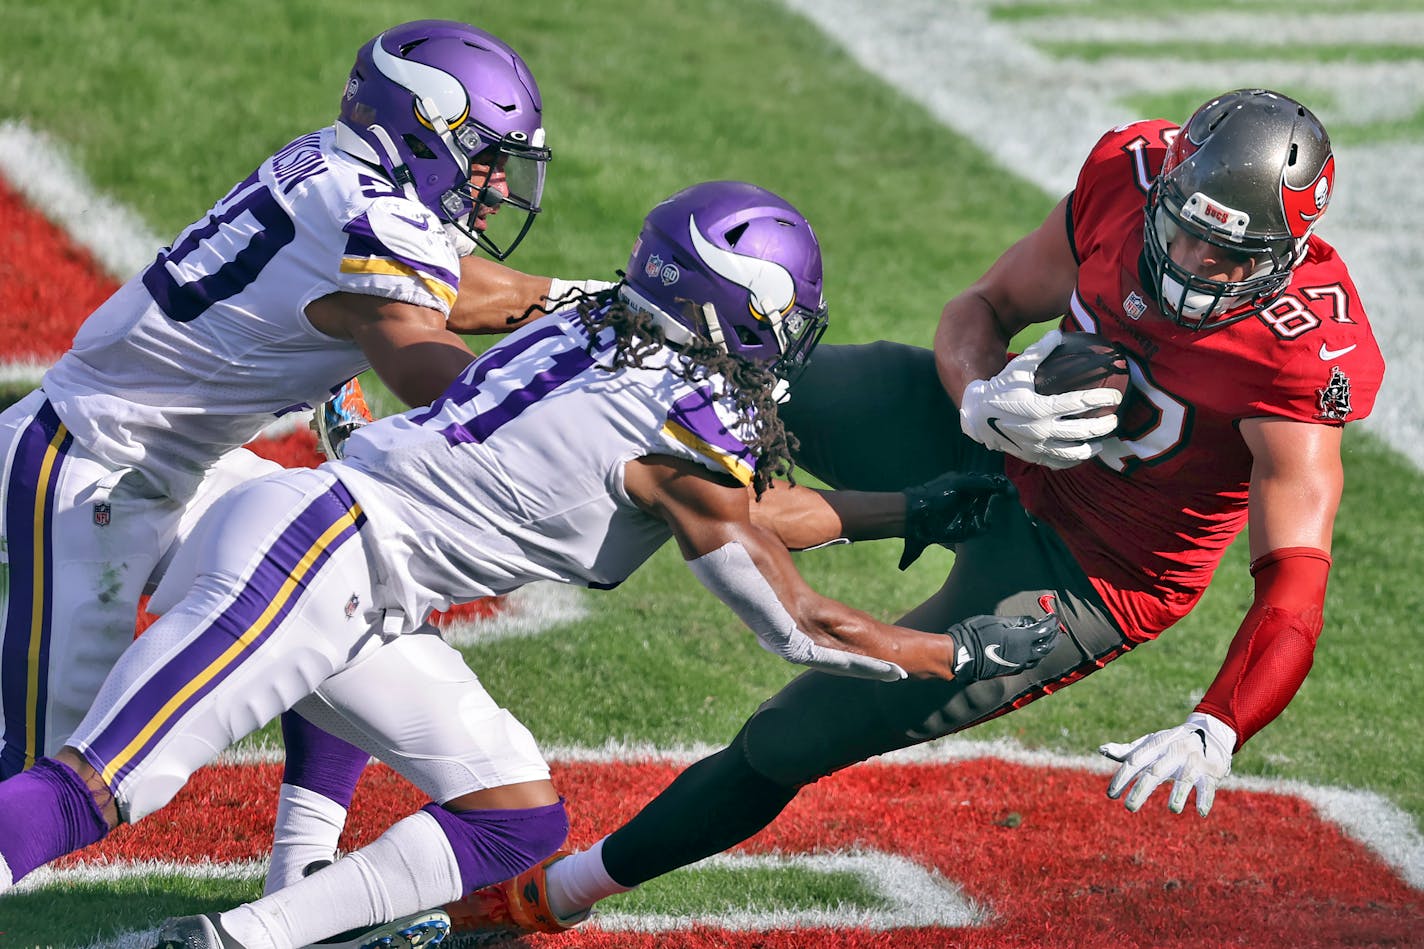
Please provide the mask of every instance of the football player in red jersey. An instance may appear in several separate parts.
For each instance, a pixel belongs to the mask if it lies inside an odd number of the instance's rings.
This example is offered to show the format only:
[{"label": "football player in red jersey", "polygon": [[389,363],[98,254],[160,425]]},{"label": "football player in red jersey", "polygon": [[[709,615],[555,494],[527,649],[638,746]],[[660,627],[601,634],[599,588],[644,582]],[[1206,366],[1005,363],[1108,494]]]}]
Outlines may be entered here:
[{"label": "football player in red jersey", "polygon": [[[1255,596],[1214,680],[1185,722],[1100,751],[1121,764],[1107,791],[1135,812],[1161,783],[1172,783],[1168,806],[1180,813],[1192,792],[1204,817],[1238,747],[1282,712],[1306,676],[1321,627],[1333,525],[1342,490],[1341,434],[1344,423],[1368,415],[1383,375],[1383,361],[1349,274],[1333,248],[1312,233],[1336,186],[1328,134],[1304,105],[1266,90],[1237,90],[1205,103],[1181,128],[1164,121],[1136,122],[1107,132],[1089,154],[1072,193],[944,309],[932,351],[888,343],[820,348],[781,414],[802,445],[798,463],[838,488],[895,489],[945,469],[1006,471],[1020,495],[995,502],[988,533],[961,543],[945,586],[900,621],[927,630],[971,614],[1056,612],[1068,636],[1031,672],[966,685],[941,681],[871,682],[807,672],[761,706],[727,748],[691,766],[631,821],[587,851],[551,861],[509,884],[477,893],[451,912],[457,924],[552,930],[576,924],[597,899],[733,846],[767,825],[806,784],[867,757],[965,729],[1073,683],[1174,624],[1197,603],[1226,547],[1248,523]],[[1032,370],[1057,340],[1057,328],[1014,359],[1006,351],[1012,336],[1035,323],[1061,322],[1061,329],[1103,333],[1129,354],[1136,410],[1116,420],[1068,417],[1117,395],[1069,400],[1035,393]]]}]

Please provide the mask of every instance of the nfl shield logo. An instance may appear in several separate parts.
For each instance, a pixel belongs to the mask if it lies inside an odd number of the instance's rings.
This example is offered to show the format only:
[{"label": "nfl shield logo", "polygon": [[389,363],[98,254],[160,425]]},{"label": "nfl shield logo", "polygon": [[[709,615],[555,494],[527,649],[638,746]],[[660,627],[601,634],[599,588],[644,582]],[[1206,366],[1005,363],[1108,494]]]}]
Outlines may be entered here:
[{"label": "nfl shield logo", "polygon": [[106,502],[98,502],[93,505],[93,522],[96,526],[103,527],[108,525],[111,520],[111,505]]},{"label": "nfl shield logo", "polygon": [[1124,309],[1127,314],[1131,319],[1136,320],[1140,319],[1146,311],[1147,307],[1145,302],[1141,296],[1135,291],[1131,291],[1123,303]]},{"label": "nfl shield logo", "polygon": [[644,269],[646,276],[651,279],[656,278],[663,268],[664,262],[659,255],[654,254],[646,261]]}]

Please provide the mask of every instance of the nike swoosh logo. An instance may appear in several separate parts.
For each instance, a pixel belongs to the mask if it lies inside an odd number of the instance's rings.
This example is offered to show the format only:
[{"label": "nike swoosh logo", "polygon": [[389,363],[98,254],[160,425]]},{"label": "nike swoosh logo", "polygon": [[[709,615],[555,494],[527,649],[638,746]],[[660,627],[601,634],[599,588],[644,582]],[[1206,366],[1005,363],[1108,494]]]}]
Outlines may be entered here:
[{"label": "nike swoosh logo", "polygon": [[1322,343],[1318,354],[1320,359],[1324,361],[1329,361],[1340,357],[1354,350],[1358,344],[1354,344],[1337,350],[1332,350],[1328,348],[1327,344]]},{"label": "nike swoosh logo", "polygon": [[392,212],[392,216],[413,226],[422,231],[427,231],[430,226],[428,218],[414,219],[401,214]]},{"label": "nike swoosh logo", "polygon": [[1009,668],[1018,668],[1019,664],[1005,660],[999,655],[999,644],[991,644],[985,647],[984,653],[987,658],[999,665]]},{"label": "nike swoosh logo", "polygon": [[1017,442],[1000,429],[998,422],[1000,421],[999,417],[989,417],[986,421],[987,426],[1011,444],[1017,446]]}]

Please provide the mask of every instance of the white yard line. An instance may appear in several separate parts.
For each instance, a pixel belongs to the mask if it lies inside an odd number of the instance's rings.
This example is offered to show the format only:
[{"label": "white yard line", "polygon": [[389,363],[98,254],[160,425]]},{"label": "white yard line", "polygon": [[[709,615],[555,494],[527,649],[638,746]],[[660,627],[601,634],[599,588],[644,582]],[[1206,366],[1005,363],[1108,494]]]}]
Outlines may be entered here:
[{"label": "white yard line", "polygon": [[155,235],[134,211],[99,192],[64,150],[51,139],[18,121],[0,120],[0,173],[9,185],[63,229],[79,245],[89,251],[110,276],[123,281],[151,262],[164,241]]}]

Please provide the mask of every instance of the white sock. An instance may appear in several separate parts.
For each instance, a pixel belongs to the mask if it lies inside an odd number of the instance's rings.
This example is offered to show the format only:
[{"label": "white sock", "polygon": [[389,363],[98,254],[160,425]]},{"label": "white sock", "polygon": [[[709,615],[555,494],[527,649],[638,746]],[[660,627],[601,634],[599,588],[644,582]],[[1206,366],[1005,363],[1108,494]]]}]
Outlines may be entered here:
[{"label": "white sock", "polygon": [[331,861],[335,859],[339,840],[347,815],[347,810],[327,797],[308,789],[283,783],[280,789],[272,852],[263,895],[270,894],[301,879],[305,868],[316,861]]},{"label": "white sock", "polygon": [[550,909],[562,919],[570,919],[590,908],[600,899],[632,889],[613,880],[604,866],[601,855],[604,840],[600,840],[588,849],[572,854],[553,863],[546,872],[546,891]]},{"label": "white sock", "polygon": [[418,812],[396,823],[380,839],[286,888],[221,915],[221,921],[232,937],[251,949],[282,949],[305,946],[349,929],[359,929],[443,905],[463,896],[459,867],[442,828],[430,814]]}]

